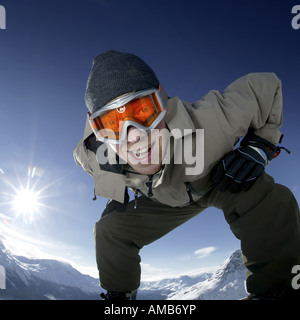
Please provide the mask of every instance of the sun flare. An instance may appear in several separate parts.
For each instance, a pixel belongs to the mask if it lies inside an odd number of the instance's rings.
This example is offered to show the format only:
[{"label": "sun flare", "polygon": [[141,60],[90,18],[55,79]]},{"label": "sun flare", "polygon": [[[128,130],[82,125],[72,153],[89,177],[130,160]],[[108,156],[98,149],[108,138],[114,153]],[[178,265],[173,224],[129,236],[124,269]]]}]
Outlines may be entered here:
[{"label": "sun flare", "polygon": [[38,201],[39,197],[39,193],[27,188],[21,188],[21,189],[17,191],[14,197],[12,202],[14,210],[18,213],[25,214],[32,214],[37,213],[40,205]]},{"label": "sun flare", "polygon": [[[0,182],[4,182],[6,189],[0,191],[0,209],[2,205],[7,208],[4,212],[0,212],[0,223],[1,219],[6,219],[6,223],[10,223],[23,221],[27,225],[35,223],[41,219],[44,219],[49,209],[57,211],[58,208],[47,205],[47,199],[53,196],[48,190],[54,186],[63,179],[63,175],[56,179],[51,179],[51,182],[47,184],[43,183],[42,179],[44,176],[45,169],[38,167],[28,166],[27,171],[27,179],[17,173],[16,176],[10,176],[0,168]],[[3,200],[1,202],[1,195]]]}]

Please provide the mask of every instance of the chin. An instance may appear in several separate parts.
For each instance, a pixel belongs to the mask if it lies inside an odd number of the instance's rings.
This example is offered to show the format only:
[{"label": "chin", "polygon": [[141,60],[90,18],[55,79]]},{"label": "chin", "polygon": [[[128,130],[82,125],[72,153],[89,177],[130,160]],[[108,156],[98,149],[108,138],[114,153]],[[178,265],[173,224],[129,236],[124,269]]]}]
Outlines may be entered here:
[{"label": "chin", "polygon": [[132,168],[136,171],[141,174],[148,175],[154,174],[155,173],[160,170],[161,166],[161,164],[151,164],[145,165],[139,164],[137,165],[132,165]]}]

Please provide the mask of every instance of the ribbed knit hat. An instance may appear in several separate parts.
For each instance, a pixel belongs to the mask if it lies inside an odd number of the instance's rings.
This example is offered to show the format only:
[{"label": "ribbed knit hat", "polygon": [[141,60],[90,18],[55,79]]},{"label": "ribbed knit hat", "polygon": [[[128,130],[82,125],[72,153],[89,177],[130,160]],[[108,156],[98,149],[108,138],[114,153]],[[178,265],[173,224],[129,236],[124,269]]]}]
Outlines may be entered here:
[{"label": "ribbed knit hat", "polygon": [[153,70],[140,58],[133,54],[114,51],[115,50],[110,50],[95,57],[91,71],[88,79],[86,92],[85,95],[85,102],[90,112],[93,113],[112,100],[126,93],[159,87],[159,82]]}]

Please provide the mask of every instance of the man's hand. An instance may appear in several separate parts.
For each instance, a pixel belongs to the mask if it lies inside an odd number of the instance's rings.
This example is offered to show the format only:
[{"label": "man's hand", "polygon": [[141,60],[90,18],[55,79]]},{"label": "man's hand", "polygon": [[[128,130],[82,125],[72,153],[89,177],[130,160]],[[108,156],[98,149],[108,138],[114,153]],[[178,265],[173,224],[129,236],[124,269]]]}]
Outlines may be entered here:
[{"label": "man's hand", "polygon": [[245,146],[247,147],[242,147],[230,152],[215,166],[211,172],[211,178],[213,182],[217,184],[217,189],[222,192],[224,192],[228,189],[233,193],[249,190],[256,180],[263,172],[267,164],[267,160],[263,155],[263,151],[256,148],[249,146]]},{"label": "man's hand", "polygon": [[249,190],[255,182],[257,178],[261,175],[270,160],[272,160],[278,150],[276,146],[264,139],[252,133],[248,133],[241,142],[240,147],[228,153],[224,157],[211,171],[211,178],[213,182],[217,184],[217,189],[222,192],[224,192],[228,189],[233,193]]}]

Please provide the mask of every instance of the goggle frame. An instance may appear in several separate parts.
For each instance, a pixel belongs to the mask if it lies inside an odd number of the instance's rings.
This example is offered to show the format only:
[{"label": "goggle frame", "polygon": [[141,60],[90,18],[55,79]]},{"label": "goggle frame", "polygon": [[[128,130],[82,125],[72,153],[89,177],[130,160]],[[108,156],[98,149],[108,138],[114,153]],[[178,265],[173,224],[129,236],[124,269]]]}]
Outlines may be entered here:
[{"label": "goggle frame", "polygon": [[[146,131],[147,134],[153,129],[161,122],[164,117],[166,113],[167,104],[168,98],[162,86],[159,86],[159,88],[153,88],[130,93],[122,96],[108,103],[104,107],[92,114],[88,111],[90,125],[97,139],[104,143],[115,144],[121,144],[126,142],[127,135],[127,131],[128,127],[133,126],[138,129]],[[109,133],[116,138],[117,133],[113,130],[108,128],[100,128],[97,122],[97,118],[100,116],[107,111],[121,108],[133,100],[144,97],[150,95],[151,95],[156,105],[160,110],[157,115],[154,121],[148,126],[144,126],[134,120],[130,120],[120,121],[119,128],[121,127],[121,133],[119,133],[119,139],[113,139],[107,138],[102,134],[104,130],[106,137]]]}]

